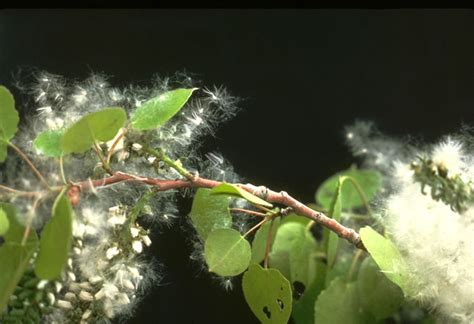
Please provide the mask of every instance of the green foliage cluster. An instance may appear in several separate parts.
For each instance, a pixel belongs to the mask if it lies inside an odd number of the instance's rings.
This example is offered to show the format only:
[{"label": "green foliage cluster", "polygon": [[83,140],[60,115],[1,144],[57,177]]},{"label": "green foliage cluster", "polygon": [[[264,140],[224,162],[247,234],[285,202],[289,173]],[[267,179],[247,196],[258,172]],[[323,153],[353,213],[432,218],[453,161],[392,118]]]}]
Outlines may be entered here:
[{"label": "green foliage cluster", "polygon": [[[243,274],[242,287],[245,299],[255,316],[263,323],[287,323],[291,316],[296,323],[376,323],[388,318],[399,320],[397,313],[404,301],[404,286],[406,267],[399,252],[389,238],[378,233],[368,225],[360,230],[360,235],[369,255],[342,242],[336,234],[310,220],[294,214],[283,215],[279,208],[233,184],[224,183],[212,189],[199,188],[195,194],[190,215],[191,221],[204,246],[204,259],[210,272],[223,277],[230,277]],[[0,247],[0,312],[9,309],[8,317],[14,315],[14,304],[10,297],[26,274],[36,279],[52,280],[59,277],[65,266],[71,247],[74,210],[66,194],[72,184],[65,183],[59,192],[53,188],[48,188],[55,197],[50,218],[39,234],[28,225],[21,225],[16,217],[13,204],[0,203],[0,234],[5,242]],[[177,89],[163,94],[144,103],[133,112],[129,123],[126,110],[119,107],[108,107],[84,116],[72,125],[60,130],[46,130],[35,139],[34,146],[38,153],[57,159],[70,154],[82,154],[100,143],[112,140],[123,127],[139,132],[157,128],[163,125],[182,108],[196,89]],[[324,182],[316,192],[316,201],[309,204],[312,208],[323,211],[339,222],[346,220],[357,227],[375,223],[369,207],[369,201],[376,196],[381,184],[380,176],[376,171],[352,168],[336,174]],[[12,96],[5,87],[0,87],[0,161],[4,161],[11,141],[17,130],[19,119]],[[234,228],[230,206],[235,198],[243,200],[252,208],[250,215],[259,215],[261,221],[247,233],[242,234]],[[28,271],[32,266],[34,273]]]}]

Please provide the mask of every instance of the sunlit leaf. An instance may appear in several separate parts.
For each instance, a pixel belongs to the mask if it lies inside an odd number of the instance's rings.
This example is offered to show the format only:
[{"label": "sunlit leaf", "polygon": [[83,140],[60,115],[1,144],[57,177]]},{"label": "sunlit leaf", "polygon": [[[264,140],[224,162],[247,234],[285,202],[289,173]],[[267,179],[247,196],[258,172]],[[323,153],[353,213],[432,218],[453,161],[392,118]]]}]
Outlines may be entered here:
[{"label": "sunlit leaf", "polygon": [[320,324],[333,324],[337,323],[352,324],[360,324],[373,323],[374,319],[361,307],[360,301],[355,283],[346,284],[342,278],[337,278],[331,282],[328,288],[321,292],[315,304],[315,323]]},{"label": "sunlit leaf", "polygon": [[105,108],[96,112],[90,113],[84,116],[78,121],[66,130],[61,140],[62,148],[64,154],[75,153],[82,153],[90,149],[95,141],[100,142],[106,142],[114,138],[118,131],[124,126],[126,119],[126,114],[123,108],[117,107],[111,107],[109,108]]},{"label": "sunlit leaf", "polygon": [[385,275],[381,273],[379,268],[375,263],[371,257],[367,257],[362,263],[359,271],[358,280],[356,281],[359,295],[361,301],[361,305],[378,320],[381,320],[387,318],[399,309],[403,300],[403,293],[400,288],[389,280]]},{"label": "sunlit leaf", "polygon": [[[377,171],[369,170],[350,169],[338,173],[332,176],[323,183],[316,192],[316,200],[324,209],[329,209],[333,200],[334,195],[337,189],[338,182],[340,177],[345,176],[350,177],[355,180],[364,193],[369,202],[375,195],[379,189],[381,184],[381,176]],[[365,204],[358,193],[354,184],[348,181],[342,186],[341,198],[344,202],[343,208],[346,209],[360,207]]]},{"label": "sunlit leaf", "polygon": [[198,233],[203,240],[206,240],[207,236],[214,230],[222,228],[230,228],[232,224],[232,218],[230,214],[228,206],[230,201],[230,197],[219,195],[212,195],[210,189],[200,188],[197,191],[194,197],[190,216],[193,224]]},{"label": "sunlit leaf", "polygon": [[72,237],[72,225],[74,214],[70,203],[63,191],[57,198],[53,206],[52,216],[42,231],[40,242],[40,248],[35,266],[35,273],[39,278],[49,280],[57,278],[62,271],[67,261],[69,252],[71,247]]},{"label": "sunlit leaf", "polygon": [[384,237],[368,226],[366,226],[360,230],[360,235],[364,245],[376,263],[387,278],[404,290],[406,281],[407,266],[399,251],[392,241]]},{"label": "sunlit leaf", "polygon": [[258,229],[252,242],[252,262],[259,263],[264,260],[267,244],[267,239],[268,241],[270,226],[272,230],[270,245],[270,248],[275,239],[276,233],[280,223],[280,218],[273,219],[273,224],[271,224],[271,221],[267,222]]},{"label": "sunlit leaf", "polygon": [[263,269],[259,264],[252,264],[243,276],[242,284],[245,300],[257,318],[263,323],[287,323],[291,314],[292,304],[292,296],[290,283],[277,269]]},{"label": "sunlit leaf", "polygon": [[205,259],[210,271],[222,276],[235,276],[241,273],[247,269],[249,265],[251,257],[251,248],[249,243],[238,231],[231,229],[217,229],[209,234],[206,240],[204,249]]},{"label": "sunlit leaf", "polygon": [[227,183],[223,183],[211,189],[213,194],[222,194],[229,195],[245,199],[251,203],[256,205],[260,205],[265,207],[272,208],[272,204],[271,204],[260,198],[235,185]]},{"label": "sunlit leaf", "polygon": [[15,104],[13,96],[7,88],[3,86],[0,86],[0,162],[2,162],[6,159],[7,153],[7,144],[10,140],[15,134],[18,128],[19,118],[19,114],[15,108]]},{"label": "sunlit leaf", "polygon": [[190,89],[183,89],[181,88],[163,93],[147,101],[136,109],[132,117],[132,125],[135,129],[144,130],[154,129],[159,127],[166,123],[170,119],[185,105],[196,88]]},{"label": "sunlit leaf", "polygon": [[34,141],[33,145],[37,151],[37,152],[50,157],[60,157],[62,154],[62,146],[61,141],[65,130],[46,130],[39,134]]}]

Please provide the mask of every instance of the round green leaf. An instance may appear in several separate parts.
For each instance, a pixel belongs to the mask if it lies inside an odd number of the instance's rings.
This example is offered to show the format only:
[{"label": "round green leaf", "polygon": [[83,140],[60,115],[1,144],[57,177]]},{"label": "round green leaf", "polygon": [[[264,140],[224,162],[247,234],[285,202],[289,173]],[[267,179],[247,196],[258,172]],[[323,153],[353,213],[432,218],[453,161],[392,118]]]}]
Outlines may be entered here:
[{"label": "round green leaf", "polygon": [[360,230],[360,235],[363,243],[366,248],[376,263],[388,279],[397,285],[403,290],[406,282],[407,266],[403,258],[397,248],[392,241],[384,237],[368,226],[366,226]]},{"label": "round green leaf", "polygon": [[225,196],[212,195],[210,189],[200,188],[197,191],[194,197],[190,215],[193,225],[201,238],[205,241],[210,233],[216,229],[225,228],[230,228],[232,225],[232,218],[228,209],[230,198]]},{"label": "round green leaf", "polygon": [[229,195],[244,199],[255,205],[259,205],[264,206],[272,209],[273,205],[262,199],[233,184],[223,183],[211,189],[213,194],[220,194]]},{"label": "round green leaf", "polygon": [[[346,176],[350,177],[355,180],[362,190],[369,201],[373,198],[379,189],[381,184],[381,176],[377,171],[371,170],[366,170],[350,169],[338,173],[332,176],[323,183],[316,192],[316,200],[324,209],[329,209],[338,185],[339,177]],[[354,186],[351,182],[346,180],[341,190],[341,198],[344,203],[344,208],[354,208],[363,206],[363,201]]]},{"label": "round green leaf", "polygon": [[388,317],[398,310],[403,300],[403,293],[401,289],[390,281],[389,281],[385,275],[381,273],[379,268],[375,263],[372,258],[368,257],[363,261],[359,270],[357,286],[362,306],[378,320],[384,319]]},{"label": "round green leaf", "polygon": [[65,154],[74,153],[82,153],[90,149],[95,141],[101,142],[105,142],[113,139],[119,130],[124,126],[126,119],[126,114],[123,108],[117,107],[111,107],[109,108],[105,108],[99,111],[87,114],[66,130],[61,141],[63,153]]},{"label": "round green leaf", "polygon": [[332,324],[336,323],[353,324],[360,324],[373,323],[374,321],[368,313],[364,311],[360,304],[360,302],[355,283],[346,284],[342,278],[337,278],[331,282],[328,288],[321,292],[315,304],[315,323],[320,324]]},{"label": "round green leaf", "polygon": [[252,264],[247,272],[243,275],[242,286],[245,299],[247,303],[257,318],[263,323],[287,323],[290,317],[292,308],[292,295],[290,283],[277,269],[263,269],[259,264]]},{"label": "round green leaf", "polygon": [[52,216],[42,231],[40,242],[40,248],[35,266],[35,273],[39,278],[49,280],[57,278],[62,271],[67,261],[72,242],[73,212],[71,205],[63,191],[57,198],[53,206]]},{"label": "round green leaf", "polygon": [[144,130],[154,129],[159,127],[166,123],[170,119],[186,104],[192,94],[197,88],[189,89],[183,89],[181,88],[170,91],[164,93],[147,101],[137,108],[132,117],[132,125],[135,129]]},{"label": "round green leaf", "polygon": [[246,270],[250,262],[251,256],[251,248],[249,243],[238,231],[231,229],[217,229],[209,234],[205,242],[205,246],[204,251],[205,255],[205,259],[210,271],[222,276],[235,276]]},{"label": "round green leaf", "polygon": [[34,141],[33,145],[39,154],[40,153],[50,157],[60,157],[62,154],[62,148],[61,141],[65,130],[46,130],[38,135]]},{"label": "round green leaf", "polygon": [[6,234],[10,226],[10,225],[6,212],[2,209],[0,207],[0,236],[2,236]]}]

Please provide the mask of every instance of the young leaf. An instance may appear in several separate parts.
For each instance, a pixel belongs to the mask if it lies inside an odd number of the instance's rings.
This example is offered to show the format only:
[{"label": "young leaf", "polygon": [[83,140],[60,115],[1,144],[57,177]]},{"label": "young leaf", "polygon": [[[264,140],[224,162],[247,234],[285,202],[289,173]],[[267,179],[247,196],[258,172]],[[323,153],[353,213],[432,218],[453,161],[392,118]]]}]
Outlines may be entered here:
[{"label": "young leaf", "polygon": [[287,323],[291,314],[292,304],[292,296],[290,283],[277,269],[263,269],[259,264],[251,264],[248,271],[243,275],[242,286],[245,299],[247,303],[257,318],[263,323]]},{"label": "young leaf", "polygon": [[72,233],[73,211],[70,203],[63,190],[58,196],[53,206],[52,216],[44,228],[40,241],[40,248],[35,266],[35,273],[39,278],[49,280],[57,278],[60,274],[66,264],[71,245],[72,237]]},{"label": "young leaf", "polygon": [[366,226],[360,230],[360,235],[364,245],[376,263],[388,279],[404,290],[405,288],[407,270],[407,266],[400,253],[392,241],[384,237],[368,226]]},{"label": "young leaf", "polygon": [[272,228],[272,232],[270,246],[272,245],[274,241],[276,236],[276,232],[280,223],[280,218],[273,219],[273,223],[271,226],[271,221],[267,222],[258,229],[252,242],[252,257],[251,261],[255,263],[260,263],[264,260],[265,256],[266,249],[268,236],[270,227]]},{"label": "young leaf", "polygon": [[346,284],[340,277],[331,282],[328,288],[321,292],[315,304],[315,323],[322,324],[332,324],[336,323],[359,324],[371,323],[375,322],[368,313],[364,312],[360,304],[359,297],[357,293],[357,289],[354,283]]},{"label": "young leaf", "polygon": [[126,119],[126,114],[123,108],[117,107],[112,107],[108,108],[105,108],[99,111],[87,114],[66,130],[61,140],[62,148],[64,154],[75,153],[82,153],[90,149],[95,141],[106,142],[114,138],[118,131],[124,126]]},{"label": "young leaf", "polygon": [[371,257],[367,257],[361,264],[358,276],[357,284],[358,292],[362,307],[373,315],[377,320],[381,320],[387,318],[400,308],[403,301],[403,292],[399,287],[388,280],[386,276],[381,273],[379,268],[375,263]]},{"label": "young leaf", "polygon": [[14,105],[14,99],[12,95],[6,87],[0,85],[0,162],[5,161],[7,154],[7,146],[9,141],[15,134],[18,128],[19,119],[19,115]]},{"label": "young leaf", "polygon": [[39,134],[33,142],[33,145],[37,151],[37,152],[45,155],[51,157],[60,157],[62,154],[62,148],[61,141],[65,130],[46,130]]},{"label": "young leaf", "polygon": [[192,94],[197,88],[189,89],[183,89],[181,88],[170,91],[164,93],[147,101],[137,108],[132,117],[132,125],[135,129],[142,130],[148,130],[157,128],[163,125],[177,113],[187,102]]},{"label": "young leaf", "polygon": [[[334,194],[336,192],[339,180],[340,177],[347,176],[355,180],[364,193],[366,197],[369,201],[373,198],[379,189],[381,184],[381,176],[377,171],[371,170],[366,170],[350,169],[338,173],[332,176],[323,183],[316,192],[316,200],[324,209],[329,209],[333,200]],[[364,203],[353,184],[348,182],[341,188],[341,198],[344,202],[344,208],[350,209],[363,206]]]},{"label": "young leaf", "polygon": [[210,233],[216,229],[225,228],[230,228],[232,224],[232,218],[228,209],[230,198],[225,196],[220,196],[212,195],[210,189],[200,188],[195,194],[190,215],[193,224],[201,238],[205,241]]},{"label": "young leaf", "polygon": [[213,188],[212,191],[213,194],[221,194],[233,196],[245,199],[246,200],[255,205],[260,205],[265,207],[272,208],[272,204],[271,204],[264,200],[252,194],[237,186],[233,184],[226,183],[222,183],[222,184]]},{"label": "young leaf", "polygon": [[237,231],[232,229],[217,229],[209,234],[206,240],[204,249],[205,259],[210,271],[222,276],[235,276],[241,273],[247,269],[249,265],[251,257],[251,250],[249,242]]},{"label": "young leaf", "polygon": [[7,304],[11,295],[14,291],[23,274],[28,266],[31,258],[37,247],[37,241],[35,242],[30,242],[23,246],[14,242],[7,242],[0,247],[0,262],[1,266],[0,285],[0,314]]},{"label": "young leaf", "polygon": [[6,234],[10,226],[10,224],[6,213],[1,207],[0,209],[0,236],[2,236]]}]

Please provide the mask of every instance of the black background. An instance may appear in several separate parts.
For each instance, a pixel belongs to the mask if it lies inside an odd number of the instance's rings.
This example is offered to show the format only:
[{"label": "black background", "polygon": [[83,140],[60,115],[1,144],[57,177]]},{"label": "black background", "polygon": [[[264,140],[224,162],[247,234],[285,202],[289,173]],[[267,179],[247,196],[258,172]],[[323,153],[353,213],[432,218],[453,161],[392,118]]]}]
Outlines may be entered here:
[{"label": "black background", "polygon": [[[220,150],[231,162],[239,174],[256,184],[264,184],[276,190],[284,189],[303,201],[310,202],[318,184],[331,174],[349,166],[353,159],[343,143],[343,127],[358,118],[374,120],[382,131],[395,136],[410,134],[430,140],[449,132],[456,132],[462,123],[471,124],[474,107],[474,12],[469,10],[286,10],[277,11],[171,10],[148,11],[138,10],[55,11],[51,10],[33,11],[5,10],[0,12],[0,83],[12,88],[12,74],[20,67],[34,67],[75,79],[86,78],[91,71],[102,72],[113,76],[111,82],[117,86],[149,80],[153,74],[169,75],[184,70],[194,73],[207,85],[225,85],[232,94],[244,98],[241,113],[219,130],[215,138],[207,140],[203,150]],[[205,274],[196,275],[197,269],[189,260],[190,247],[177,227],[155,236],[152,253],[164,264],[165,275],[162,286],[155,287],[138,309],[129,323],[251,323],[256,321],[244,301],[238,283],[233,293],[227,293]],[[187,213],[188,205],[182,205],[183,215]]]}]

